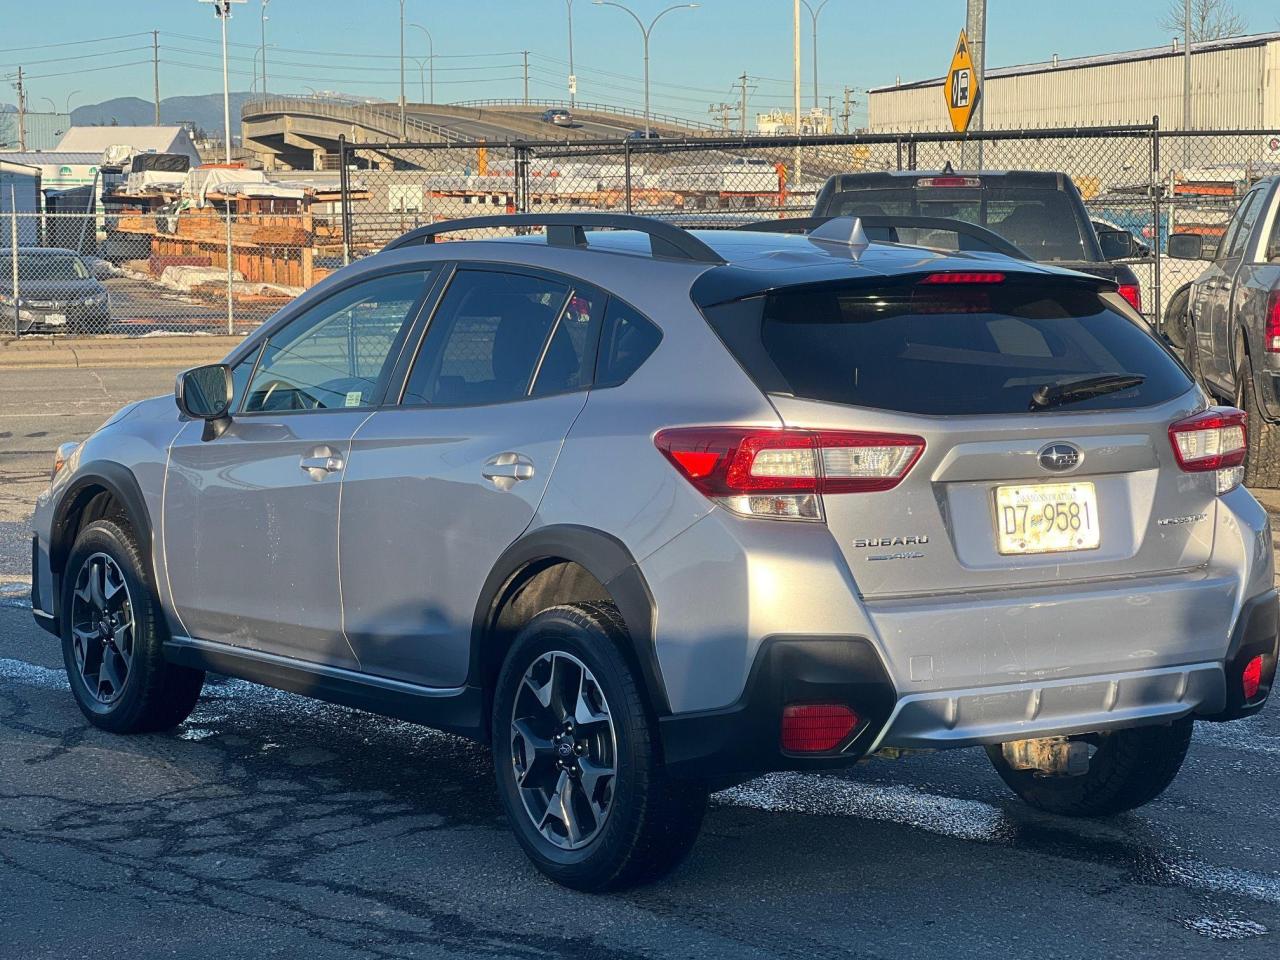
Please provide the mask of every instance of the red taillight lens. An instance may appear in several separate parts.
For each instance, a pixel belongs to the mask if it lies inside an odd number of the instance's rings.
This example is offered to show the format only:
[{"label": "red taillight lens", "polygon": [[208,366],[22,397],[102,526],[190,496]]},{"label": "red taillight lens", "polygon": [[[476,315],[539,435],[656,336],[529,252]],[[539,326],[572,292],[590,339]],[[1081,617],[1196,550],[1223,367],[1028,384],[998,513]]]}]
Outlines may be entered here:
[{"label": "red taillight lens", "polygon": [[1265,326],[1265,348],[1267,352],[1280,352],[1280,290],[1273,290],[1269,293]]},{"label": "red taillight lens", "polygon": [[1005,273],[995,272],[959,272],[953,271],[929,274],[921,279],[918,283],[930,285],[973,284],[995,284],[1003,282],[1006,278]]},{"label": "red taillight lens", "polygon": [[1139,285],[1135,284],[1120,284],[1117,291],[1121,297],[1127,301],[1136,311],[1141,312],[1142,306],[1141,291]]},{"label": "red taillight lens", "polygon": [[1263,657],[1259,655],[1249,660],[1242,673],[1242,683],[1244,700],[1246,703],[1254,698],[1258,694],[1261,684]]},{"label": "red taillight lens", "polygon": [[981,179],[976,177],[948,176],[927,178],[918,178],[916,182],[917,186],[926,188],[939,187],[943,188],[966,187],[981,187]]},{"label": "red taillight lens", "polygon": [[807,753],[826,752],[837,748],[857,726],[859,719],[856,713],[844,704],[804,704],[785,706],[782,718],[781,745],[783,750],[790,753]]},{"label": "red taillight lens", "polygon": [[1239,466],[1244,462],[1246,451],[1246,414],[1235,408],[1217,407],[1169,426],[1169,434],[1175,455],[1181,468],[1189,472],[1204,472]]}]

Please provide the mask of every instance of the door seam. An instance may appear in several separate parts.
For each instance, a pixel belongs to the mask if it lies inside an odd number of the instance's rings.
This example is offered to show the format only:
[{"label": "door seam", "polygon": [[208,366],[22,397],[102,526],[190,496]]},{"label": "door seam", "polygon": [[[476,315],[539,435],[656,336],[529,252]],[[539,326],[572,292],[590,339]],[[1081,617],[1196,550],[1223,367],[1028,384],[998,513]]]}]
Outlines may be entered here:
[{"label": "door seam", "polygon": [[341,534],[342,526],[342,508],[345,491],[345,474],[350,465],[355,438],[361,430],[377,412],[376,407],[361,421],[347,438],[347,446],[344,457],[344,464],[339,484],[337,511],[335,523],[335,563],[337,574],[337,585],[339,612],[339,627],[341,635],[360,672],[364,672],[359,656],[350,641],[346,626],[345,598],[343,589],[342,574]]}]

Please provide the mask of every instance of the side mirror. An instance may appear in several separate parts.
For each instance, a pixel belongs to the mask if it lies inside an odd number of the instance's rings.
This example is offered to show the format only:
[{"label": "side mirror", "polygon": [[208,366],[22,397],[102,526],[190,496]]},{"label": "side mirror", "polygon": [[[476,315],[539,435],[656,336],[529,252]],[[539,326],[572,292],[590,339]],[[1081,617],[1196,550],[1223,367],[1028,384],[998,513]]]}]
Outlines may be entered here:
[{"label": "side mirror", "polygon": [[1204,237],[1199,234],[1188,234],[1170,234],[1167,243],[1167,254],[1170,258],[1193,260],[1209,260],[1208,252],[1205,248]]},{"label": "side mirror", "polygon": [[221,436],[232,421],[229,413],[233,397],[234,384],[230,367],[224,364],[211,364],[184,371],[177,376],[175,387],[175,400],[180,413],[190,418],[204,421],[202,440],[209,441]]},{"label": "side mirror", "polygon": [[1129,231],[1118,229],[1100,229],[1096,231],[1104,259],[1108,261],[1128,259],[1137,256],[1137,245],[1133,236]]}]

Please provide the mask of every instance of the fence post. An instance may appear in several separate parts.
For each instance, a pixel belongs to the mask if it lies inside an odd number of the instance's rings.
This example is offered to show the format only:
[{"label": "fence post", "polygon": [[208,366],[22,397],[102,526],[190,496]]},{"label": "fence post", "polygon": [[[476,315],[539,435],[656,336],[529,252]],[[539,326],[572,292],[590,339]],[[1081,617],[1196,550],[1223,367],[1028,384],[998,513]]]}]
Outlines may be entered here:
[{"label": "fence post", "polygon": [[338,154],[340,181],[340,195],[343,265],[349,265],[351,258],[350,188],[347,161],[347,142],[344,134],[340,134],[338,138]]},{"label": "fence post", "polygon": [[20,297],[18,263],[18,257],[19,235],[17,219],[18,215],[15,189],[11,182],[10,191],[11,217],[11,240],[10,244],[11,254],[12,290],[14,333],[15,338],[20,335],[20,312],[19,305]]},{"label": "fence post", "polygon": [[225,202],[226,234],[226,283],[227,335],[234,335],[234,318],[233,279],[234,275],[231,200],[229,196]]},{"label": "fence post", "polygon": [[624,154],[624,185],[625,209],[628,214],[633,213],[632,198],[632,162],[631,145],[629,140],[624,140],[623,144]]},{"label": "fence post", "polygon": [[903,171],[903,147],[901,139],[897,139],[895,142],[896,150],[897,171]]},{"label": "fence post", "polygon": [[530,205],[528,197],[529,187],[529,173],[528,169],[530,148],[524,143],[514,145],[514,167],[516,202],[517,213],[528,213]]},{"label": "fence post", "polygon": [[1153,299],[1155,314],[1155,330],[1158,336],[1164,334],[1164,324],[1162,304],[1161,251],[1162,221],[1162,197],[1163,189],[1161,172],[1159,115],[1152,117],[1150,189],[1153,217],[1153,245],[1154,255],[1152,271]]}]

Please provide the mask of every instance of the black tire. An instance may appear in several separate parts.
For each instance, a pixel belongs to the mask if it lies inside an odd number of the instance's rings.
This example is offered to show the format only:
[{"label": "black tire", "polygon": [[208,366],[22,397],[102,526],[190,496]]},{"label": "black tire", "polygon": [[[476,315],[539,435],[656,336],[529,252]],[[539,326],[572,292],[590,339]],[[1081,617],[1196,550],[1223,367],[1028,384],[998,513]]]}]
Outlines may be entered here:
[{"label": "black tire", "polygon": [[[141,551],[132,530],[122,518],[96,520],[85,527],[77,537],[64,570],[61,614],[64,661],[73,695],[83,714],[97,727],[120,734],[152,732],[170,729],[184,720],[193,710],[204,683],[204,672],[171,664],[163,658],[162,645],[167,636],[164,618]],[[107,702],[91,688],[77,655],[76,619],[85,624],[83,608],[77,608],[77,583],[88,567],[104,564],[103,557],[108,558],[122,577],[132,626],[132,638],[112,641],[128,647],[129,661],[122,683]]]},{"label": "black tire", "polygon": [[1174,346],[1186,356],[1189,343],[1191,339],[1188,322],[1189,288],[1183,288],[1175,293],[1166,307],[1164,321],[1164,332]]},{"label": "black tire", "polygon": [[1247,448],[1245,462],[1245,486],[1252,488],[1280,488],[1280,428],[1264,419],[1257,398],[1257,387],[1252,374],[1249,358],[1243,351],[1236,373],[1236,405],[1247,413]]},{"label": "black tire", "polygon": [[1183,762],[1192,736],[1193,721],[1188,717],[1168,725],[1132,728],[1077,739],[1088,739],[1096,745],[1087,773],[1079,776],[1044,777],[1034,772],[1013,769],[1005,759],[1000,745],[987,746],[987,753],[997,772],[1014,793],[1031,806],[1055,814],[1077,817],[1099,817],[1113,815],[1145,805],[1161,794],[1173,781]]},{"label": "black tire", "polygon": [[[499,795],[518,842],[541,873],[568,887],[591,892],[616,890],[652,881],[672,870],[685,858],[697,837],[706,808],[708,792],[705,784],[668,778],[662,764],[656,722],[646,705],[627,651],[627,635],[623,621],[613,604],[592,602],[557,606],[538,614],[521,630],[508,654],[498,678],[494,695],[492,749]],[[612,719],[612,753],[616,772],[609,786],[609,812],[596,824],[596,833],[575,850],[558,846],[540,832],[517,784],[512,730],[517,694],[528,690],[524,677],[554,654],[566,655],[590,671]]]}]

